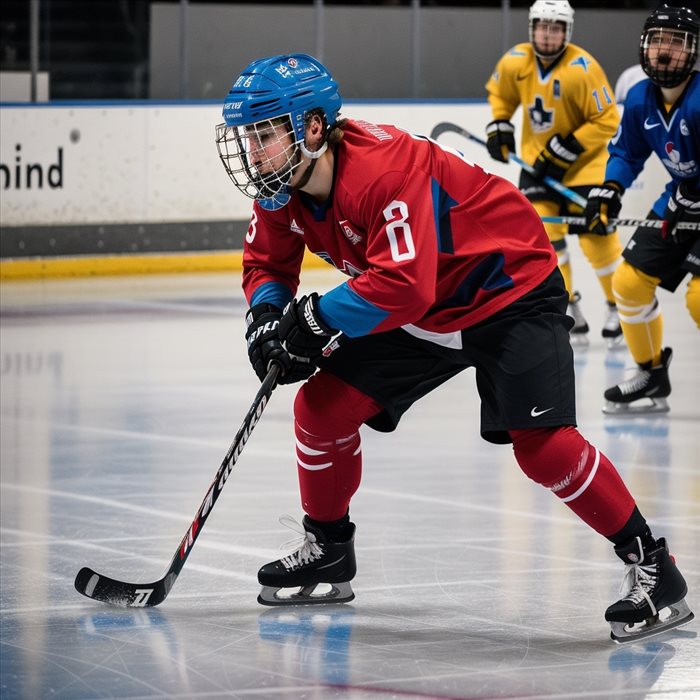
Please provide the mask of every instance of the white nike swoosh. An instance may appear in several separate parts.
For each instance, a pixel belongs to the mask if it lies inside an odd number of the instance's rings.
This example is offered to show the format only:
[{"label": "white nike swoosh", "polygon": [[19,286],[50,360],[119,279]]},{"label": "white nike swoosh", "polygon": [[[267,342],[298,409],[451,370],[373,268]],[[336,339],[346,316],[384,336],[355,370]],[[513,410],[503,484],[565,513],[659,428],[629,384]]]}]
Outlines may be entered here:
[{"label": "white nike swoosh", "polygon": [[533,417],[537,417],[549,411],[553,410],[554,407],[550,407],[550,408],[539,411],[537,411],[537,407],[533,407],[530,415]]},{"label": "white nike swoosh", "polygon": [[649,130],[661,125],[660,123],[655,123],[649,124],[647,119],[645,119],[644,126],[645,130]]}]

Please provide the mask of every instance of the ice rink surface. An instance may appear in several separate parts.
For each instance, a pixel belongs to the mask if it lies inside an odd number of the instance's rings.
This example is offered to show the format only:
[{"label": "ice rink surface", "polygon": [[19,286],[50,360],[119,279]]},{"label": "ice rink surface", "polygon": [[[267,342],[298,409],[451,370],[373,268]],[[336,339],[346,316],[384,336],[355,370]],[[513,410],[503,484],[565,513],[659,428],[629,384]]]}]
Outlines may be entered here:
[{"label": "ice rink surface", "polygon": [[[623,569],[608,542],[588,529],[555,497],[523,476],[508,447],[487,444],[478,437],[479,402],[470,370],[414,406],[393,436],[363,431],[364,478],[352,506],[358,563],[354,601],[348,605],[282,609],[259,606],[256,573],[295,534],[277,524],[279,514],[300,517],[291,418],[294,387],[278,388],[244,451],[168,599],[156,609],[115,609],[80,596],[72,586],[77,571],[84,565],[119,579],[148,582],[163,576],[258,388],[243,341],[245,307],[238,276],[209,274],[9,283],[2,286],[1,698],[144,698],[329,699],[614,698],[700,699],[699,620],[680,630],[622,647],[611,643],[603,611],[617,596]],[[654,417],[603,417],[602,390],[623,378],[632,361],[626,351],[607,352],[599,335],[604,306],[590,272],[578,267],[585,312],[593,329],[591,345],[575,354],[580,430],[615,462],[657,535],[667,537],[690,587],[689,606],[700,614],[700,336],[684,306],[685,283],[675,295],[660,293],[668,345],[673,346],[671,413]],[[304,289],[326,289],[340,280],[331,272],[306,272]]]}]

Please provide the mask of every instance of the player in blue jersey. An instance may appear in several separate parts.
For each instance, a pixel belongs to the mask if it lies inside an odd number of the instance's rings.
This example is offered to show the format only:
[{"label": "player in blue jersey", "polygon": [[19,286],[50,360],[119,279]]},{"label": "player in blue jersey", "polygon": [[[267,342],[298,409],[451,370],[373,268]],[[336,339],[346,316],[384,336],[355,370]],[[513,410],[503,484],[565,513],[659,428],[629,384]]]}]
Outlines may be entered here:
[{"label": "player in blue jersey", "polygon": [[697,232],[677,226],[682,222],[700,222],[700,76],[694,68],[698,55],[700,19],[690,8],[665,6],[652,12],[645,22],[640,43],[640,64],[649,78],[638,83],[630,90],[619,130],[611,140],[604,184],[591,191],[585,213],[587,229],[593,233],[604,234],[615,227],[609,223],[620,213],[622,195],[637,177],[652,152],[658,156],[671,178],[649,213],[649,219],[664,220],[661,228],[641,227],[636,230],[623,253],[624,260],[613,275],[613,289],[626,342],[640,369],[632,378],[605,391],[606,413],[651,412],[669,411],[666,399],[671,391],[668,369],[673,351],[662,343],[663,322],[656,294],[657,286],[673,292],[690,272],[691,277],[686,294],[687,308],[700,328],[700,239]]}]

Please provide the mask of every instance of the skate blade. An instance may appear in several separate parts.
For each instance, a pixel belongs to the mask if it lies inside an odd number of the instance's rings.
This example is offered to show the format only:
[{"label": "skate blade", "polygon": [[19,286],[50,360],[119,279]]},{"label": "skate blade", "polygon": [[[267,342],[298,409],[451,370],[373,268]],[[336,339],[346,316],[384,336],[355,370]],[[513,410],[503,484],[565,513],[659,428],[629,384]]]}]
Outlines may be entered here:
[{"label": "skate blade", "polygon": [[[601,411],[607,415],[640,415],[660,413],[665,413],[669,412],[670,408],[665,398],[656,398],[647,400],[651,403],[643,403],[635,402],[635,404],[627,404],[608,401],[607,400]],[[638,401],[644,401],[643,398]]]},{"label": "skate blade", "polygon": [[[354,593],[349,582],[333,584],[315,584],[299,588],[280,588],[268,586],[263,586],[258,598],[258,602],[263,605],[274,606],[314,605],[345,603],[354,599]],[[316,590],[320,586],[326,588],[317,594]]]},{"label": "skate blade", "polygon": [[694,615],[690,610],[684,599],[675,604],[667,607],[659,611],[657,615],[640,623],[634,623],[610,622],[611,628],[611,639],[618,644],[622,644],[645,639],[688,624],[694,619]]},{"label": "skate blade", "polygon": [[611,337],[604,338],[607,346],[607,350],[612,351],[622,350],[626,349],[626,345],[624,342],[624,336],[621,335],[613,338]]}]

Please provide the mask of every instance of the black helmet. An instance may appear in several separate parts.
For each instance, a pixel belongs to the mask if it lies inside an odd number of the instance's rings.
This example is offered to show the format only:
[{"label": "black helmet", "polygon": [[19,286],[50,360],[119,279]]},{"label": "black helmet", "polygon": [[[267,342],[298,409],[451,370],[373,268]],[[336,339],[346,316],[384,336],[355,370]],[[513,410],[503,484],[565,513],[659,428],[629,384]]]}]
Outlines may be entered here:
[{"label": "black helmet", "polygon": [[[685,7],[672,7],[664,5],[651,13],[644,23],[639,50],[640,64],[653,83],[661,87],[674,87],[680,84],[690,75],[698,56],[698,39],[700,31],[700,20],[694,11]],[[652,66],[649,56],[649,48],[660,39],[660,30],[668,30],[668,38],[683,54],[675,60],[670,53],[662,53]]]}]

